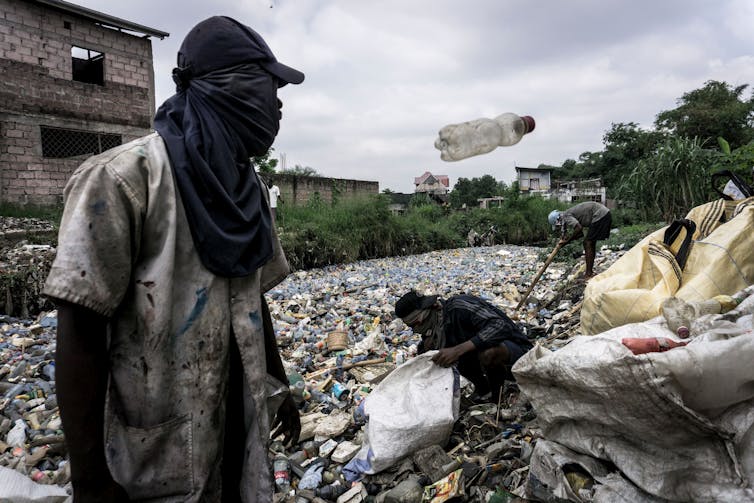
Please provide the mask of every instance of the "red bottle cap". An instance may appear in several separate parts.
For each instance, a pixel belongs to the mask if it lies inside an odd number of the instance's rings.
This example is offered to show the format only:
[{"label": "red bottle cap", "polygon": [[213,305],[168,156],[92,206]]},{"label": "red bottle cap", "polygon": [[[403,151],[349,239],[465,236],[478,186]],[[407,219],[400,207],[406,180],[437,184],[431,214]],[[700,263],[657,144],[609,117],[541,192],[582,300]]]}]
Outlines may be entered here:
[{"label": "red bottle cap", "polygon": [[535,128],[535,121],[533,117],[527,115],[521,117],[524,122],[526,125],[527,129],[526,133],[528,133],[532,132]]}]

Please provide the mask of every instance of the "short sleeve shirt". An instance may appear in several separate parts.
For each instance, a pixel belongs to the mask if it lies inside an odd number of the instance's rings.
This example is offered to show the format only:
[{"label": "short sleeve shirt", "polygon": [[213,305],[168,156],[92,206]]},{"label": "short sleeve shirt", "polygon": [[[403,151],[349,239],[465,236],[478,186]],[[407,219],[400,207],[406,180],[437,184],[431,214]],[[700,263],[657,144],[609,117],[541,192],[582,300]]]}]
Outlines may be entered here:
[{"label": "short sleeve shirt", "polygon": [[[219,501],[217,478],[224,416],[229,340],[234,335],[242,355],[248,400],[253,404],[246,441],[252,461],[266,459],[265,446],[269,430],[266,407],[267,380],[260,300],[261,294],[287,276],[288,266],[273,229],[274,254],[270,262],[247,277],[230,279],[216,276],[203,266],[194,247],[163,139],[155,133],[89,159],[73,173],[65,189],[65,207],[59,233],[58,248],[44,291],[47,296],[81,305],[109,318],[110,379],[107,396],[106,425],[106,453],[111,471],[133,499],[161,498],[160,501]],[[258,478],[247,483],[252,502],[272,498],[266,470],[248,468],[245,473],[256,473]]]},{"label": "short sleeve shirt", "polygon": [[561,214],[563,229],[567,227],[574,228],[578,225],[585,228],[598,221],[609,213],[609,209],[600,203],[593,201],[587,201],[576,205],[562,212]]}]

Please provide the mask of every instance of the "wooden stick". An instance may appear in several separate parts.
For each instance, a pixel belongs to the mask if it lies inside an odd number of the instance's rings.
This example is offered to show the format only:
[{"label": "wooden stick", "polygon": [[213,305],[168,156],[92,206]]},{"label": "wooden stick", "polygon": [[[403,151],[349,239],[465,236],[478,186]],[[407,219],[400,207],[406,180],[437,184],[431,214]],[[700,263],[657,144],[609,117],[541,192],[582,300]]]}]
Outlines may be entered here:
[{"label": "wooden stick", "polygon": [[500,386],[499,391],[499,395],[497,405],[497,410],[496,415],[495,426],[497,429],[499,421],[500,410],[502,399],[503,390],[503,386]]},{"label": "wooden stick", "polygon": [[550,264],[555,257],[561,246],[557,245],[546,260],[544,264],[535,277],[530,286],[519,303],[515,309],[516,311],[520,309],[528,298],[534,287],[544,272]]},{"label": "wooden stick", "polygon": [[355,367],[367,366],[382,363],[386,361],[386,358],[379,358],[377,359],[365,360],[358,362],[353,363],[345,364],[341,367],[344,371]]},{"label": "wooden stick", "polygon": [[[345,364],[340,368],[343,370],[347,370],[356,367],[366,366],[373,365],[385,362],[387,358],[380,358],[376,359],[366,360],[358,362]],[[338,368],[337,366],[329,366],[312,372],[305,375],[305,378],[308,379],[316,377],[329,371],[334,370]]]}]

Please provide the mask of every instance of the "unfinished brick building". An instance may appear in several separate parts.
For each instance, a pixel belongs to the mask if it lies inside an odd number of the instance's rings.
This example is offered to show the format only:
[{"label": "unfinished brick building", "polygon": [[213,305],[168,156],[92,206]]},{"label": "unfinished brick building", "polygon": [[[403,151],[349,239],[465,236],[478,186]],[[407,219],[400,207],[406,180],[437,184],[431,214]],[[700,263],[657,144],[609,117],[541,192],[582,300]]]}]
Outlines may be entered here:
[{"label": "unfinished brick building", "polygon": [[85,158],[150,132],[155,108],[154,75],[150,37],[165,38],[167,33],[59,0],[0,0],[0,202],[43,205],[60,204],[65,183],[73,171]]}]

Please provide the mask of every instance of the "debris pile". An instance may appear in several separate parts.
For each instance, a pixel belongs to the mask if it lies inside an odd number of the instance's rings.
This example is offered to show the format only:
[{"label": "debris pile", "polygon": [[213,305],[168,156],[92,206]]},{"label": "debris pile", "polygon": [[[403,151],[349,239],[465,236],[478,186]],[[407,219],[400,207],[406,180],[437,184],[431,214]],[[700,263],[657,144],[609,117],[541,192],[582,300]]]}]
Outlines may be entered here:
[{"label": "debris pile", "polygon": [[4,316],[0,316],[0,467],[10,468],[28,476],[37,483],[64,485],[69,481],[70,476],[67,465],[64,440],[55,391],[55,332],[57,325],[56,313],[43,313],[34,322]]},{"label": "debris pile", "polygon": [[[419,338],[394,315],[394,302],[410,288],[447,297],[462,293],[477,295],[499,306],[522,324],[529,337],[554,348],[578,332],[579,312],[584,286],[581,263],[573,268],[556,263],[546,273],[532,293],[523,313],[512,312],[540,266],[538,248],[502,246],[439,251],[408,257],[374,260],[297,272],[270,293],[272,314],[293,394],[302,414],[302,432],[299,444],[286,450],[278,441],[272,445],[271,460],[289,471],[288,482],[277,495],[280,500],[296,495],[296,501],[378,502],[445,501],[457,494],[474,501],[511,501],[515,494],[522,496],[534,443],[540,435],[534,411],[512,382],[494,403],[474,403],[471,399],[473,386],[462,378],[460,416],[446,445],[427,445],[395,466],[355,482],[347,466],[365,440],[364,400],[386,376],[415,355]],[[623,253],[602,249],[597,262],[598,270],[606,268]]]},{"label": "debris pile", "polygon": [[[270,461],[275,468],[277,500],[349,502],[368,501],[396,502],[445,501],[457,493],[472,501],[512,501],[515,493],[521,496],[533,447],[540,435],[535,413],[513,382],[491,403],[476,403],[470,398],[474,386],[460,378],[460,411],[446,445],[433,444],[421,447],[391,468],[353,482],[343,468],[356,456],[365,440],[364,400],[393,371],[416,355],[419,338],[394,315],[394,302],[410,288],[447,297],[465,292],[495,303],[523,326],[528,336],[553,349],[578,330],[578,314],[584,286],[580,268],[554,263],[545,273],[520,314],[512,311],[541,265],[541,249],[504,245],[439,251],[416,256],[372,260],[295,273],[267,294],[279,345],[293,394],[301,414],[302,431],[298,445],[285,447],[278,438],[271,444]],[[15,470],[40,483],[64,486],[70,478],[55,394],[55,313],[42,313],[34,319],[0,316],[0,466]],[[2,257],[4,271],[25,260],[39,275],[54,255],[54,248],[20,244]],[[623,253],[603,249],[598,255],[597,270],[605,269]]]},{"label": "debris pile", "polygon": [[40,244],[36,245],[22,241],[3,253],[0,257],[0,306],[5,314],[25,319],[44,310],[49,310],[54,307],[49,300],[41,295],[44,284],[55,256],[55,248],[49,245]]},{"label": "debris pile", "polygon": [[0,311],[6,315],[29,318],[44,310],[52,310],[52,304],[40,294],[55,255],[55,248],[51,245],[55,240],[56,232],[51,223],[44,219],[0,217]]}]

